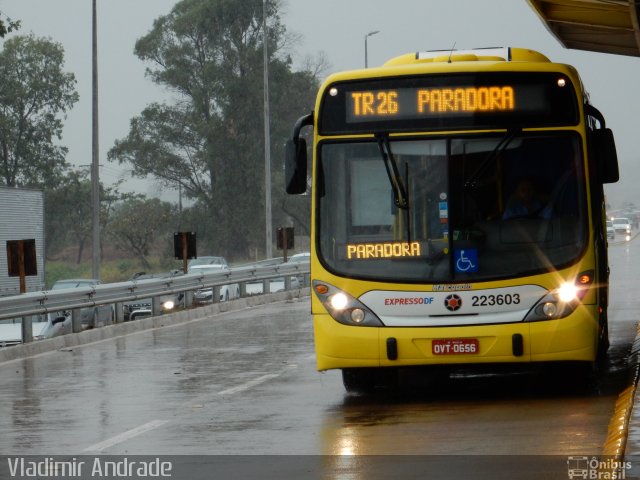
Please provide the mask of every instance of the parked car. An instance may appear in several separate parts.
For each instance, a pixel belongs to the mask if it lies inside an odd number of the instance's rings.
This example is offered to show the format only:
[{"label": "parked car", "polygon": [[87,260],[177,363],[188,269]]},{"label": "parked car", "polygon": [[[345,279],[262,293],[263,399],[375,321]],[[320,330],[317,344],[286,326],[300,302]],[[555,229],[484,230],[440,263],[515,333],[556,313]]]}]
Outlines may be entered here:
[{"label": "parked car", "polygon": [[[147,317],[152,315],[152,298],[147,298],[123,303],[123,311],[124,321],[132,321],[142,317]],[[166,313],[182,307],[184,297],[183,293],[160,295],[160,305],[162,313]],[[160,278],[168,278],[183,275],[182,270],[174,270],[167,272],[153,273],[139,272],[133,275],[129,281]]]},{"label": "parked car", "polygon": [[630,234],[632,229],[630,219],[622,217],[616,217],[618,218],[613,218],[612,222],[615,232],[616,233],[625,234]]},{"label": "parked car", "polygon": [[[208,273],[225,271],[229,271],[229,268],[225,261],[224,263],[210,263],[197,265],[193,265],[188,268],[188,273]],[[240,289],[238,283],[220,286],[220,302],[226,301],[240,297]],[[198,289],[194,294],[193,300],[194,304],[200,304],[211,303],[213,300],[213,288]],[[211,258],[223,258],[221,257],[208,257]]]},{"label": "parked car", "polygon": [[[115,316],[114,305],[99,305],[97,306],[86,307],[80,309],[80,320],[82,329],[88,329],[113,324]],[[64,280],[59,280],[54,283],[51,290],[57,290],[87,287],[93,287],[99,285],[100,281],[96,279],[68,279]],[[62,318],[71,320],[71,311],[61,311],[59,312],[50,312],[48,315],[48,320],[55,324],[63,322]]]}]

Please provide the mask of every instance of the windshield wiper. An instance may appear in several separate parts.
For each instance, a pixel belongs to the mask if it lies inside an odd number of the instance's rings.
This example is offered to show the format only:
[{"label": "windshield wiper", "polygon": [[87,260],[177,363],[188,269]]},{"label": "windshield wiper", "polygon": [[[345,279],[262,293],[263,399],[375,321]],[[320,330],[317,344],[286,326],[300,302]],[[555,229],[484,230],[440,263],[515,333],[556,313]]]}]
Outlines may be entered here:
[{"label": "windshield wiper", "polygon": [[464,184],[464,188],[477,187],[477,181],[489,166],[508,146],[522,130],[518,127],[513,129],[509,129],[496,145],[495,147],[484,160],[476,170]]},{"label": "windshield wiper", "polygon": [[407,192],[399,172],[398,167],[392,153],[388,135],[384,134],[381,134],[376,136],[380,151],[385,167],[393,192],[395,206],[404,210],[409,210]]},{"label": "windshield wiper", "polygon": [[[396,207],[406,212],[406,242],[411,243],[411,218],[410,207],[408,197],[408,191],[401,177],[397,164],[390,146],[389,138],[387,134],[380,134],[376,136],[379,148],[393,192],[394,200]],[[409,166],[405,163],[405,181],[409,183]]]}]

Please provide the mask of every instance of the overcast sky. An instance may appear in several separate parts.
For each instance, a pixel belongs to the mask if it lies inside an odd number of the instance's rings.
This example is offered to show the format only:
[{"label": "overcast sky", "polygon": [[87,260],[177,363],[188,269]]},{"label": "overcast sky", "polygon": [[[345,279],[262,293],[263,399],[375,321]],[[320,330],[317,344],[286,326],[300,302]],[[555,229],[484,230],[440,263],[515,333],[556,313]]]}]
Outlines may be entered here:
[{"label": "overcast sky", "polygon": [[[506,46],[530,48],[542,52],[553,61],[572,64],[578,68],[594,105],[603,112],[616,137],[623,181],[606,189],[613,205],[631,200],[640,206],[640,199],[634,197],[640,177],[640,154],[635,144],[638,133],[640,58],[617,56],[564,49],[552,36],[525,0],[398,0],[394,2],[378,0],[287,0],[282,18],[287,30],[300,34],[300,43],[295,47],[294,58],[300,64],[303,58],[324,52],[331,65],[330,72],[364,67],[364,35],[375,30],[381,31],[368,39],[368,66],[376,66],[395,56],[415,51],[444,49]],[[154,19],[169,12],[177,0],[98,0],[100,135],[101,180],[109,185],[120,177],[130,178],[126,167],[107,162],[106,153],[116,140],[127,136],[130,119],[138,114],[152,101],[160,101],[167,95],[144,76],[145,65],[132,54],[135,41],[149,31]],[[66,120],[63,143],[69,147],[69,163],[76,165],[88,165],[91,161],[91,0],[0,0],[0,10],[13,19],[22,21],[21,33],[28,33],[51,38],[64,46],[66,58],[65,70],[73,72],[78,80],[77,88],[81,98]],[[159,191],[153,183],[129,182],[129,188],[168,199],[175,198],[175,193]]]}]

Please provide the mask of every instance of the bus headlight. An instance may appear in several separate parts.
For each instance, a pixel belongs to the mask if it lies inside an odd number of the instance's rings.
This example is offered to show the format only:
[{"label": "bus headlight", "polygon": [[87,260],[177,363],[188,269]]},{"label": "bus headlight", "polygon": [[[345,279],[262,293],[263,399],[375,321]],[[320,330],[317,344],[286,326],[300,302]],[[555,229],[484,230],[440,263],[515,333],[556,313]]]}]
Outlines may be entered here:
[{"label": "bus headlight", "polygon": [[334,310],[341,311],[345,309],[348,305],[349,301],[348,297],[344,293],[340,292],[330,296],[329,299],[331,306]]},{"label": "bus headlight", "polygon": [[351,320],[356,323],[361,324],[364,320],[366,317],[365,311],[359,308],[356,308],[351,311]]},{"label": "bus headlight", "polygon": [[574,301],[577,297],[578,288],[575,284],[569,283],[563,283],[558,289],[557,294],[558,292],[558,297],[561,302],[568,303]]},{"label": "bus headlight", "polygon": [[546,317],[551,318],[555,317],[557,313],[558,309],[556,303],[552,302],[545,302],[542,306],[542,312]]},{"label": "bus headlight", "polygon": [[580,304],[586,293],[593,282],[594,275],[594,271],[587,271],[579,274],[573,283],[569,282],[564,283],[555,290],[550,292],[538,301],[536,305],[532,308],[525,318],[525,321],[537,321],[563,318],[571,314]]},{"label": "bus headlight", "polygon": [[525,321],[535,321],[557,319],[565,317],[571,314],[576,309],[580,302],[576,300],[565,302],[560,299],[557,291],[548,294],[540,300],[528,314],[525,318]]},{"label": "bus headlight", "polygon": [[344,325],[375,326],[384,326],[378,317],[359,300],[343,291],[325,282],[320,282],[314,279],[313,284],[313,289],[316,295],[333,319]]}]

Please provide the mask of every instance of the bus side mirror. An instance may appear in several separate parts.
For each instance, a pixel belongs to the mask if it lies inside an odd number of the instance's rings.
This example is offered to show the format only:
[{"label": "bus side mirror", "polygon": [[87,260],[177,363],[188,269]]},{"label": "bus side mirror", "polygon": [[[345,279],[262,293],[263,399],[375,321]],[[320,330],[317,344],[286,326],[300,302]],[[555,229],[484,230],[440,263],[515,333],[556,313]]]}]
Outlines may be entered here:
[{"label": "bus side mirror", "polygon": [[591,142],[592,152],[595,157],[595,161],[597,169],[598,176],[601,183],[616,183],[619,179],[619,171],[617,155],[614,138],[611,129],[607,128],[602,128],[592,132]]},{"label": "bus side mirror", "polygon": [[298,137],[296,141],[290,139],[286,142],[285,151],[285,180],[286,192],[289,194],[302,194],[306,192],[307,186],[307,159],[306,142],[304,138]]},{"label": "bus side mirror", "polygon": [[307,186],[307,156],[306,141],[300,136],[300,132],[303,127],[313,125],[314,119],[313,112],[299,118],[294,125],[292,137],[285,145],[285,185],[287,194],[302,194],[306,192]]}]

